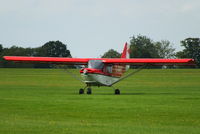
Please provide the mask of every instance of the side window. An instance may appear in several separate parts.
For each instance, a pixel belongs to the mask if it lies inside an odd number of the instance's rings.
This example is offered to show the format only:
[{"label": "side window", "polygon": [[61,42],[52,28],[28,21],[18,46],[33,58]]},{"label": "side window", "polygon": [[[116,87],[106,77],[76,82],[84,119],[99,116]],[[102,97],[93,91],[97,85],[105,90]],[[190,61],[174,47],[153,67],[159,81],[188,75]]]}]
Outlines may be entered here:
[{"label": "side window", "polygon": [[106,72],[108,73],[112,73],[112,65],[108,65],[106,68]]}]

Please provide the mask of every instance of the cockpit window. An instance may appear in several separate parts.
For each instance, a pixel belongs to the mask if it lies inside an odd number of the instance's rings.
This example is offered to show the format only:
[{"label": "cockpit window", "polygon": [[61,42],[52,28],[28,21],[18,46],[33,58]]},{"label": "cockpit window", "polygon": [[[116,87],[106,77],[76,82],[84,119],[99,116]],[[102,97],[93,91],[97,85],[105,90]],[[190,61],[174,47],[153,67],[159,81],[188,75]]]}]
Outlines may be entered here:
[{"label": "cockpit window", "polygon": [[90,60],[88,63],[88,68],[101,69],[103,69],[104,65],[105,64],[101,61],[103,60]]}]

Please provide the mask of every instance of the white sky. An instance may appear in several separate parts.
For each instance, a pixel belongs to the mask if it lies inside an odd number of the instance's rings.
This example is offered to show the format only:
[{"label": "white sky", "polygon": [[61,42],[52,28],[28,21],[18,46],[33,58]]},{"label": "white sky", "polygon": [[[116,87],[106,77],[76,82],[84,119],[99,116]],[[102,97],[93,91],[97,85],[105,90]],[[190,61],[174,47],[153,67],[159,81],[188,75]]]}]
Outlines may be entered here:
[{"label": "white sky", "polygon": [[155,41],[163,40],[168,40],[173,44],[177,51],[181,50],[180,41],[188,37],[199,37],[200,33],[200,0],[0,0],[0,42],[5,48],[14,45],[25,47],[38,47],[49,41],[55,40],[59,40],[67,45],[73,57],[98,57],[108,50],[112,48],[120,52],[122,51],[124,42],[129,42],[131,36],[140,34],[149,37]]}]

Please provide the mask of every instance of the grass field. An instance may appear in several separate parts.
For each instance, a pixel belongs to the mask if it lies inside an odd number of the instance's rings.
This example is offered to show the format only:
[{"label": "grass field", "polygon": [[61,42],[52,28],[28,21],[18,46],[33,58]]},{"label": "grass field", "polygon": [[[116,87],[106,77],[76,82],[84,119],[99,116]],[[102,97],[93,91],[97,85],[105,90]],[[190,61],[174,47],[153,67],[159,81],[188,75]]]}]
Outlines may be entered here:
[{"label": "grass field", "polygon": [[[114,95],[113,89],[105,87],[93,87],[93,95],[79,95],[78,90],[85,85],[66,74],[63,70],[55,69],[0,69],[0,134],[200,134],[200,69],[182,69],[168,70],[154,69],[144,70],[114,86],[121,90],[121,95]],[[77,73],[78,75],[78,70],[71,70]]]}]

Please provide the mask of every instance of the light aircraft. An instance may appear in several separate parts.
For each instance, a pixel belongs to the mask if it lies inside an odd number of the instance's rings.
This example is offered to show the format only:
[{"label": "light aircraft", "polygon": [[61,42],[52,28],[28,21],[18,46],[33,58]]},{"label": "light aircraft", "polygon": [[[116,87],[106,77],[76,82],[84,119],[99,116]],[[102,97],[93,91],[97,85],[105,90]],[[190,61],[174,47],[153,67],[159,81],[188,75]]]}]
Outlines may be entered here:
[{"label": "light aircraft", "polygon": [[[194,65],[195,63],[193,59],[162,59],[146,58],[148,59],[142,58],[129,58],[130,51],[129,44],[125,43],[121,58],[72,58],[50,57],[33,57],[11,56],[4,56],[4,59],[9,61],[22,62],[28,62],[35,63],[35,62],[55,64],[74,65],[84,65],[88,67],[82,68],[82,70],[81,68],[80,73],[83,79],[83,81],[86,85],[86,87],[79,90],[79,94],[84,94],[85,89],[87,88],[87,94],[91,94],[92,92],[91,87],[94,86],[104,86],[113,87],[113,85],[122,80],[132,75],[141,70],[144,66],[151,65]],[[128,69],[130,65],[136,65],[141,66],[140,68],[133,72],[124,76],[123,75]],[[120,94],[120,90],[119,89],[115,89],[115,94]]]}]

